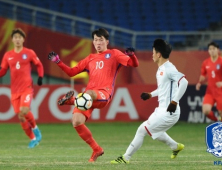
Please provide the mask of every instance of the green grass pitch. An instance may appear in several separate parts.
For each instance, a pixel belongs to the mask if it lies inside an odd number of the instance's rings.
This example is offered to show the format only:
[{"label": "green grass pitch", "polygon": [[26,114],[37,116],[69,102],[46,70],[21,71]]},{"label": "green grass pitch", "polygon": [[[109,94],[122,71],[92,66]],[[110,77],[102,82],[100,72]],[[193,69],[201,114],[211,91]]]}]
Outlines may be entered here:
[{"label": "green grass pitch", "polygon": [[205,129],[208,124],[190,124],[182,122],[178,123],[167,132],[175,140],[184,144],[186,148],[182,151],[181,151],[176,159],[172,160],[170,159],[171,151],[168,146],[158,141],[153,141],[148,135],[145,139],[143,145],[133,156],[129,165],[111,165],[110,161],[117,158],[119,155],[123,154],[133,138],[137,129],[141,122],[134,122],[132,123],[88,123],[86,124],[92,132],[94,137],[103,148],[106,153],[101,157],[99,157],[95,163],[87,163],[92,153],[91,148],[82,141],[73,128],[71,124],[39,124],[39,127],[42,132],[43,138],[39,146],[33,149],[29,149],[27,148],[29,140],[28,139],[23,132],[19,124],[0,124],[0,169],[3,170],[82,170],[151,170],[180,170],[184,169],[191,170],[200,170],[221,169],[222,165],[214,165],[214,161],[219,161],[220,159],[207,152],[206,153],[205,133]]}]

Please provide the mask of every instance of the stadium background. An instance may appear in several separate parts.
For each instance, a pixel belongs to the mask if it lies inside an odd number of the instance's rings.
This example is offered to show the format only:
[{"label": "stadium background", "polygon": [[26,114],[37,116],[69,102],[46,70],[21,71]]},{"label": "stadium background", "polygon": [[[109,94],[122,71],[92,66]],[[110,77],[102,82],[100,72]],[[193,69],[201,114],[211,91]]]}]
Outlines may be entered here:
[{"label": "stadium background", "polygon": [[[131,46],[135,47],[140,64],[138,68],[123,68],[120,73],[117,80],[115,94],[112,102],[108,107],[100,110],[95,110],[90,120],[92,122],[125,121],[139,121],[146,120],[157,105],[155,98],[147,102],[140,100],[140,94],[144,91],[150,91],[156,88],[156,81],[155,76],[157,67],[152,60],[152,43],[155,38],[164,38],[172,44],[173,50],[170,60],[177,66],[178,70],[185,74],[189,82],[189,86],[187,91],[180,103],[182,109],[180,120],[195,123],[211,122],[201,114],[202,99],[206,87],[202,87],[200,92],[195,91],[195,85],[198,80],[202,61],[208,57],[207,48],[207,44],[211,41],[216,41],[222,47],[222,1],[218,0],[189,0],[185,1],[181,0],[176,1],[172,0],[156,0],[140,1],[127,0],[119,1],[115,0],[111,1],[98,0],[92,1],[88,0],[76,1],[78,0],[30,1],[20,0],[16,1],[4,0],[0,0],[0,61],[5,52],[13,48],[10,35],[11,31],[15,28],[20,27],[26,32],[27,36],[24,46],[33,49],[38,55],[44,66],[45,76],[43,81],[44,85],[39,87],[35,84],[35,92],[32,104],[32,110],[38,123],[51,123],[70,122],[72,107],[68,106],[58,107],[56,103],[57,99],[73,87],[78,94],[85,86],[88,79],[85,74],[76,77],[71,80],[58,68],[47,60],[48,53],[52,50],[56,51],[61,57],[64,62],[69,65],[74,64],[86,56],[90,53],[95,51],[93,47],[90,35],[92,30],[100,27],[104,27],[110,31],[110,48],[117,48],[123,51],[126,47]],[[10,79],[8,70],[7,76],[0,78],[0,123],[17,122],[17,118],[14,114],[10,101]],[[37,79],[36,68],[33,66],[33,80],[36,84]]]}]

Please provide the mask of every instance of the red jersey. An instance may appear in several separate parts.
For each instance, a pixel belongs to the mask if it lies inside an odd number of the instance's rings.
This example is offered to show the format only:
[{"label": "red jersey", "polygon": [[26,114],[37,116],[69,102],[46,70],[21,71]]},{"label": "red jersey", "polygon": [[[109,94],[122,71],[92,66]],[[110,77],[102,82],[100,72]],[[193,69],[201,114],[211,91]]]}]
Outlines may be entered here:
[{"label": "red jersey", "polygon": [[214,95],[222,95],[222,88],[219,88],[216,86],[216,82],[222,81],[222,57],[219,56],[217,60],[214,62],[212,62],[211,58],[206,59],[202,64],[201,69],[201,75],[207,77],[208,79],[208,84],[207,88],[206,93]]},{"label": "red jersey", "polygon": [[30,49],[23,47],[23,49],[18,53],[14,52],[14,49],[7,52],[5,54],[2,61],[1,66],[2,68],[6,69],[10,68],[11,84],[11,93],[14,94],[26,92],[33,92],[33,83],[31,75],[31,63],[37,65],[40,61],[34,51]]},{"label": "red jersey", "polygon": [[87,71],[89,75],[89,81],[87,85],[86,90],[93,89],[103,89],[107,91],[110,95],[112,95],[114,91],[115,82],[117,75],[119,71],[122,66],[127,66],[127,63],[129,59],[129,56],[116,49],[109,49],[101,53],[91,54],[84,59],[79,62],[75,68],[77,69],[77,74],[84,71]]}]

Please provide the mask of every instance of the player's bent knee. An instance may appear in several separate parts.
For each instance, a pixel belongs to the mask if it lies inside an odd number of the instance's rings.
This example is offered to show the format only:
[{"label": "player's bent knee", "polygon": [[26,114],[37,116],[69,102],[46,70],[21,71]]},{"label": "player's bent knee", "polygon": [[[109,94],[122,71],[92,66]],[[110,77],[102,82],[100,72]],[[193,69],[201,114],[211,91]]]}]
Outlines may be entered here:
[{"label": "player's bent knee", "polygon": [[76,127],[84,123],[80,121],[72,121],[73,127]]},{"label": "player's bent knee", "polygon": [[24,114],[22,114],[21,112],[18,114],[18,118],[20,122],[25,122],[26,119],[25,118]]},{"label": "player's bent knee", "polygon": [[72,123],[74,127],[78,126],[85,123],[86,119],[84,115],[81,113],[74,113],[72,119]]},{"label": "player's bent knee", "polygon": [[205,110],[203,112],[204,115],[208,115],[210,112],[211,111]]},{"label": "player's bent knee", "polygon": [[31,110],[27,107],[22,107],[20,113],[24,116]]}]

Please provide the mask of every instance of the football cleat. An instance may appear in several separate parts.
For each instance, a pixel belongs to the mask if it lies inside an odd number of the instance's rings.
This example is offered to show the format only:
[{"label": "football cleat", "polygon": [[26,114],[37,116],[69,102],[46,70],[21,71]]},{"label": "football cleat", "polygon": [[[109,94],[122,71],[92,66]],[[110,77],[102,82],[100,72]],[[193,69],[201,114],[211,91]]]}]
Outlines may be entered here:
[{"label": "football cleat", "polygon": [[180,151],[184,149],[185,146],[183,144],[179,143],[178,142],[178,146],[176,150],[173,150],[171,157],[171,159],[177,158],[176,157]]},{"label": "football cleat", "polygon": [[89,158],[89,162],[95,162],[100,155],[101,157],[104,153],[104,151],[100,146],[99,149],[95,151],[93,151],[93,152],[90,159]]},{"label": "football cleat", "polygon": [[221,116],[218,116],[217,119],[219,120],[216,120],[221,122],[222,121]]},{"label": "football cleat", "polygon": [[34,129],[32,129],[32,130],[35,136],[37,141],[40,142],[42,138],[41,132],[38,127]]},{"label": "football cleat", "polygon": [[109,163],[114,164],[129,164],[129,161],[125,160],[124,157],[125,156],[121,156],[119,157],[115,160],[113,160]]},{"label": "football cleat", "polygon": [[39,145],[39,142],[36,140],[31,140],[29,144],[28,143],[28,148],[33,148],[38,145]]},{"label": "football cleat", "polygon": [[74,105],[74,96],[73,98],[74,94],[74,91],[70,91],[68,92],[67,92],[65,96],[64,96],[60,99],[58,100],[58,104],[61,105]]}]

